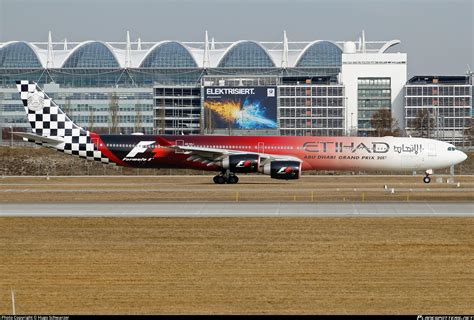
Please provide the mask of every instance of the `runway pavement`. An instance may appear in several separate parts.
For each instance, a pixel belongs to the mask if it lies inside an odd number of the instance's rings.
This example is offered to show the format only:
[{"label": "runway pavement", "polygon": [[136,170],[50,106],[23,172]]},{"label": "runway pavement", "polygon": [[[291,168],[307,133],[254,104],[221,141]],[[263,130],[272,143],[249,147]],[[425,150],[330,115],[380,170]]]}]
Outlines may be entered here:
[{"label": "runway pavement", "polygon": [[0,217],[17,216],[40,217],[50,216],[93,217],[198,217],[264,217],[281,216],[285,217],[302,216],[442,216],[474,216],[474,203],[470,202],[454,203],[446,203],[414,202],[410,203],[396,202],[350,203],[254,203],[249,202],[245,203],[221,202],[215,203],[195,202],[181,203],[171,202],[149,203],[108,203],[28,203],[0,204]]}]

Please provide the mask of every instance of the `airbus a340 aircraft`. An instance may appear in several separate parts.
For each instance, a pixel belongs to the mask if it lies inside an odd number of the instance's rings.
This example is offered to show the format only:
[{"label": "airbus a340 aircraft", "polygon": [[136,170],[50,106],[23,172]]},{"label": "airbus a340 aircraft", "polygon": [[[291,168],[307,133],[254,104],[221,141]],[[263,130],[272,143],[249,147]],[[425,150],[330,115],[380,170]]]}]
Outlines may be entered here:
[{"label": "airbus a340 aircraft", "polygon": [[448,167],[464,161],[468,156],[450,144],[436,140],[419,138],[377,137],[364,138],[360,137],[274,136],[230,136],[194,135],[184,136],[131,134],[133,135],[100,135],[83,129],[75,124],[33,81],[17,81],[17,85],[27,116],[32,128],[32,133],[14,132],[25,140],[90,160],[121,166],[143,168],[186,168],[220,172],[212,180],[218,184],[233,184],[238,182],[237,173],[263,173],[275,179],[298,179],[304,170],[372,170],[402,171],[425,170],[425,175],[423,181],[428,184],[433,170]]}]

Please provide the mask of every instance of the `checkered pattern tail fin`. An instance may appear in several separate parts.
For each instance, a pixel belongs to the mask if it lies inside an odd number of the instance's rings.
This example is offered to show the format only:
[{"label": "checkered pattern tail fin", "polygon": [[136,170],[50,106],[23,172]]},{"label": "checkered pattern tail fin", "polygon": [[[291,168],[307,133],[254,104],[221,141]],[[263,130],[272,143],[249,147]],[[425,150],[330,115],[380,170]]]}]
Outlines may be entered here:
[{"label": "checkered pattern tail fin", "polygon": [[28,120],[32,128],[32,132],[40,136],[64,137],[73,135],[74,130],[77,135],[86,135],[86,131],[75,124],[56,104],[47,94],[32,81],[23,80],[16,82],[19,93],[27,114]]},{"label": "checkered pattern tail fin", "polygon": [[32,128],[32,134],[24,134],[23,138],[28,141],[54,148],[65,153],[74,155],[91,160],[99,161],[105,163],[115,164],[99,150],[99,144],[94,143],[91,137],[93,135],[98,139],[98,137],[76,125],[35,83],[27,80],[24,80],[16,82],[19,93],[27,114],[28,120]]}]

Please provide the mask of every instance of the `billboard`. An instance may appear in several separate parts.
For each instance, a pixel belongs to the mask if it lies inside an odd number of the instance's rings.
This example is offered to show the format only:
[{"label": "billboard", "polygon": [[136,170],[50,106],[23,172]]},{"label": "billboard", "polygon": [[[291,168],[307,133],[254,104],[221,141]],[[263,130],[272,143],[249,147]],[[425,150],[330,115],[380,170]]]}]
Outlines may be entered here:
[{"label": "billboard", "polygon": [[232,128],[235,129],[273,129],[277,128],[277,107],[276,86],[238,87],[213,87],[204,87],[204,109],[207,123],[213,128],[220,129]]}]

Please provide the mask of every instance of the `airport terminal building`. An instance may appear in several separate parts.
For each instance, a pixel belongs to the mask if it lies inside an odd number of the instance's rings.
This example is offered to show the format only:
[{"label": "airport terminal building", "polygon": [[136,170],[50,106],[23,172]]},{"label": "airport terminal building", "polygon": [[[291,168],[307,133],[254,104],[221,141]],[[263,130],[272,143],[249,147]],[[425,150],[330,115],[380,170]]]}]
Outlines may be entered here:
[{"label": "airport terminal building", "polygon": [[[370,136],[375,132],[370,120],[378,110],[390,110],[405,134],[406,111],[407,53],[391,52],[400,41],[367,41],[363,32],[357,41],[289,41],[285,32],[280,42],[261,42],[245,40],[233,42],[219,42],[208,38],[207,31],[203,42],[162,41],[158,42],[131,41],[128,33],[126,42],[87,41],[82,43],[63,41],[54,43],[50,34],[47,42],[39,43],[15,41],[0,44],[0,121],[3,139],[9,139],[9,130],[28,130],[28,124],[15,87],[15,81],[21,79],[36,81],[79,125],[100,133],[195,134],[268,135],[327,135],[331,136],[348,135]],[[472,99],[464,101],[472,110]]]}]

